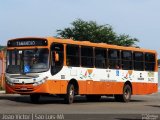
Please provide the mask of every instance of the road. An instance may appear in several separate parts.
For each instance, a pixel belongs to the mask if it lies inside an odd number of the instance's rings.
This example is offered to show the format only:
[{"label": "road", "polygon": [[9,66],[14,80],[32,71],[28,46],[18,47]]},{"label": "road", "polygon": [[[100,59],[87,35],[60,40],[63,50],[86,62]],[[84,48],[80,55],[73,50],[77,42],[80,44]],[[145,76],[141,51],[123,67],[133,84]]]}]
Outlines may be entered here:
[{"label": "road", "polygon": [[[45,96],[41,97],[40,102],[39,104],[34,104],[30,103],[30,101],[29,96],[23,96],[15,94],[16,95],[6,94],[0,94],[0,111],[2,117],[2,114],[30,114],[34,115],[41,114],[63,114],[67,116],[71,116],[76,118],[77,119],[82,117],[83,116],[87,117],[91,116],[96,119],[96,115],[100,117],[102,119],[105,117],[122,120],[121,117],[125,120],[124,117],[127,119],[128,117],[135,118],[136,116],[133,115],[140,115],[137,117],[142,117],[144,115],[158,115],[158,119],[160,119],[160,93],[150,95],[132,96],[132,100],[128,103],[115,102],[113,98],[111,97],[102,97],[102,99],[98,102],[87,102],[85,98],[86,97],[83,97],[77,96],[74,103],[70,105],[66,104],[64,104],[62,99],[54,97],[47,97]],[[68,114],[73,114],[71,115],[67,115]],[[41,118],[37,119],[38,120]]]}]

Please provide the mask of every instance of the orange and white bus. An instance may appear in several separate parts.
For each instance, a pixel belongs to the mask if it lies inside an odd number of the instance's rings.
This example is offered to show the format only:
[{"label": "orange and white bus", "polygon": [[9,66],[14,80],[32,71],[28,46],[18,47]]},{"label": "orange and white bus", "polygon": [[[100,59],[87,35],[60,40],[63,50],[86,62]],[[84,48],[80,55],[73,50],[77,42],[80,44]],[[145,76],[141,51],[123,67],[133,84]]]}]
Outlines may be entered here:
[{"label": "orange and white bus", "polygon": [[5,77],[4,72],[5,74],[5,55],[4,51],[0,50],[0,87],[4,88],[5,87],[4,83],[5,83],[4,79]]},{"label": "orange and white bus", "polygon": [[126,47],[101,43],[93,43],[86,41],[76,41],[68,39],[63,39],[50,37],[44,38],[19,38],[8,41],[7,46],[7,55],[6,78],[6,93],[16,93],[24,95],[30,95],[31,102],[38,102],[41,95],[46,94],[52,94],[64,97],[64,101],[69,104],[73,102],[75,95],[85,95],[88,100],[99,100],[101,96],[108,95],[113,95],[116,101],[130,102],[131,95],[142,95],[154,93],[158,91],[158,72],[157,55],[156,51],[152,50],[145,49],[132,47]]}]

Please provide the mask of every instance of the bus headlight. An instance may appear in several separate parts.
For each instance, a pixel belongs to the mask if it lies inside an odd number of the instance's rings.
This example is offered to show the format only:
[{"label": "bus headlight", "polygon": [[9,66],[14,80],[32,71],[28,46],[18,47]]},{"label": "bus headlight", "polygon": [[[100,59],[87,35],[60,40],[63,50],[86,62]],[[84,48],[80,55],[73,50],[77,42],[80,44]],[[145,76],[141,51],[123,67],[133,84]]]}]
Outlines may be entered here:
[{"label": "bus headlight", "polygon": [[46,77],[39,81],[34,83],[33,86],[39,86],[37,85],[43,84],[48,77],[46,75]]},{"label": "bus headlight", "polygon": [[14,83],[10,82],[6,77],[6,83],[10,85],[10,86],[14,86]]}]

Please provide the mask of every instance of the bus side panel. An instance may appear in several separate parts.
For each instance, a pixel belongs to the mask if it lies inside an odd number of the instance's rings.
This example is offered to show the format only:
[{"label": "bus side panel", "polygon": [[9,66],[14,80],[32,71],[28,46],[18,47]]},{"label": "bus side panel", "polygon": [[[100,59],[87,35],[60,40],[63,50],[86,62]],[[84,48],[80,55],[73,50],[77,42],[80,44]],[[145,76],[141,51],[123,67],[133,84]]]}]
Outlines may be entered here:
[{"label": "bus side panel", "polygon": [[132,91],[133,95],[142,95],[154,93],[158,92],[158,84],[156,83],[132,83],[132,89],[133,93]]},{"label": "bus side panel", "polygon": [[78,82],[79,86],[79,94],[102,94],[100,95],[105,94],[103,95],[108,94],[122,94],[123,90],[123,87],[124,83],[122,82],[104,82],[96,81],[88,80],[86,81],[80,81]]},{"label": "bus side panel", "polygon": [[65,81],[61,81],[60,80],[61,84],[60,88],[61,94],[66,94],[67,92],[67,86],[69,81],[63,80]]},{"label": "bus side panel", "polygon": [[93,93],[91,94],[122,94],[123,86],[124,83],[122,82],[103,82],[95,81],[93,85]]},{"label": "bus side panel", "polygon": [[47,89],[48,93],[53,94],[66,94],[67,90],[68,81],[64,80],[48,80],[47,85],[48,83],[48,91]]},{"label": "bus side panel", "polygon": [[104,82],[94,81],[93,88],[93,93],[91,94],[105,94],[108,90],[109,85],[108,87],[107,84]]},{"label": "bus side panel", "polygon": [[88,82],[82,81],[78,81],[79,89],[79,94],[86,94],[86,89],[87,91],[86,83]]},{"label": "bus side panel", "polygon": [[[89,81],[84,81],[78,82],[79,86],[79,94],[105,94],[103,95],[108,94],[122,94],[123,92],[124,82],[105,82],[95,81],[87,80]],[[132,85],[132,94],[135,95],[143,95],[147,94],[156,93],[158,90],[158,84],[156,83],[143,83],[133,82],[131,83]]]},{"label": "bus side panel", "polygon": [[78,81],[79,89],[79,94],[82,94],[80,95],[85,94],[93,94],[93,81],[92,80],[89,80],[85,81]]},{"label": "bus side panel", "polygon": [[112,94],[122,94],[123,92],[124,82],[115,82],[114,86],[112,86],[114,87],[109,89],[115,92]]}]

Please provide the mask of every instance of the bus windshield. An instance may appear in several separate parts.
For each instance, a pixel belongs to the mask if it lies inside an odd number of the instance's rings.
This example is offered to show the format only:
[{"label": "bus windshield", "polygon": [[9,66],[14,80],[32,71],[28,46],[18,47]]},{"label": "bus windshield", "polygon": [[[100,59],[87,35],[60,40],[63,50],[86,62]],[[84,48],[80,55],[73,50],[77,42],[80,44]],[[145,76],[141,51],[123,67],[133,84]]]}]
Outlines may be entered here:
[{"label": "bus windshield", "polygon": [[45,48],[41,49],[34,48],[36,49],[24,50],[16,50],[18,49],[12,50],[8,50],[7,53],[7,67],[6,72],[8,73],[15,74],[19,74],[24,73],[22,74],[29,73],[33,73],[44,72],[48,70],[49,68],[49,50]]}]

